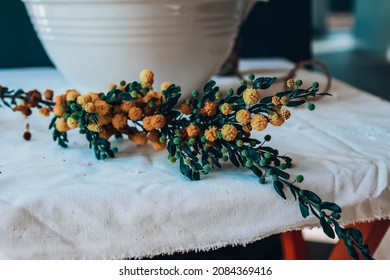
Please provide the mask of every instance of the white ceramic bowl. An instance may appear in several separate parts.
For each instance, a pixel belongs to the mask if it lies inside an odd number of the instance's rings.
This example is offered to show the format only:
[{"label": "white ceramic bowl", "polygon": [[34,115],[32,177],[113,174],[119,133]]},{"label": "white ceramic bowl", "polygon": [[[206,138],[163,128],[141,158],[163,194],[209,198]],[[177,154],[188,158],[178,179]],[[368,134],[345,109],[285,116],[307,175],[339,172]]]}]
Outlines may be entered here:
[{"label": "white ceramic bowl", "polygon": [[138,80],[139,72],[144,68],[151,68],[156,73],[156,87],[163,81],[171,81],[181,86],[184,94],[198,88],[218,70],[231,49],[243,14],[248,5],[247,0],[23,0],[36,31],[53,63],[75,86],[84,90],[104,90],[109,83],[116,83],[124,79],[129,81]]}]

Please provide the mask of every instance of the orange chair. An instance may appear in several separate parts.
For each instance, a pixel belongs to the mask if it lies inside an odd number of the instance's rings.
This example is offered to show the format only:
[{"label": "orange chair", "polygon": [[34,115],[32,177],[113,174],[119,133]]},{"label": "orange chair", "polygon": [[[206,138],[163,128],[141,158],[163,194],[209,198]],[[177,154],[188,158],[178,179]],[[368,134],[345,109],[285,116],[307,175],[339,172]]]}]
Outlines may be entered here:
[{"label": "orange chair", "polygon": [[[306,244],[302,236],[301,231],[291,231],[280,234],[280,237],[284,259],[287,260],[304,260],[308,258],[307,249]],[[368,245],[371,251],[371,254],[374,254],[385,234],[387,230],[390,226],[390,220],[380,220],[378,221],[359,223],[353,226],[360,230],[363,234],[365,243]],[[343,242],[344,241],[339,241],[335,246],[330,255],[328,260],[348,260],[352,259],[348,254]]]}]

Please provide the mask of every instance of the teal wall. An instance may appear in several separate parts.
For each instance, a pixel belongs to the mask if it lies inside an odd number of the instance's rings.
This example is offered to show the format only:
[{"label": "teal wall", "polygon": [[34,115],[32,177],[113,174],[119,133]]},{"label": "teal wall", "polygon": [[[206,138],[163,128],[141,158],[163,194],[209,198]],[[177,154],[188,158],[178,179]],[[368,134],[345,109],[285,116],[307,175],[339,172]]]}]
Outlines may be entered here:
[{"label": "teal wall", "polygon": [[355,33],[359,43],[360,47],[366,50],[374,51],[383,55],[385,55],[390,45],[390,0],[356,0],[355,8],[356,14],[356,18]]},{"label": "teal wall", "polygon": [[52,65],[38,39],[25,10],[23,3],[19,0],[0,0],[0,68],[19,67],[42,66]]}]

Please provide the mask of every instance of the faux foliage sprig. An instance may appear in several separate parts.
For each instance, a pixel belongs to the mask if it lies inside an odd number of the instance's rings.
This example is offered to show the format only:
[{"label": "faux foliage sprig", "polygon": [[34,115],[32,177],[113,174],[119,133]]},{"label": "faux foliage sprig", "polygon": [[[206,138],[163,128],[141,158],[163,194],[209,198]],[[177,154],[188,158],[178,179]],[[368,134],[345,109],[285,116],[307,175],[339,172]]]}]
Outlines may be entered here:
[{"label": "faux foliage sprig", "polygon": [[251,137],[251,130],[262,131],[269,125],[280,126],[290,118],[291,112],[285,108],[306,105],[309,110],[314,110],[315,106],[311,101],[318,96],[331,94],[319,92],[319,85],[315,82],[309,88],[303,89],[301,80],[291,80],[287,82],[288,90],[261,98],[261,91],[268,88],[275,82],[275,78],[264,77],[256,78],[252,73],[248,78],[248,82],[243,81],[236,91],[230,89],[223,95],[213,80],[206,83],[201,94],[195,90],[190,98],[180,105],[180,110],[175,109],[181,96],[181,88],[171,83],[164,83],[159,93],[153,89],[154,75],[150,70],[143,70],[140,76],[140,82],[127,83],[123,81],[118,85],[111,85],[107,93],[90,93],[83,95],[74,90],[70,90],[63,94],[55,97],[55,102],[50,101],[53,96],[52,91],[45,91],[45,101],[39,92],[10,91],[6,88],[0,86],[0,98],[5,105],[28,116],[33,108],[38,107],[42,115],[47,116],[51,109],[55,115],[48,128],[53,129],[53,138],[61,146],[65,148],[68,142],[67,131],[76,128],[85,135],[98,160],[116,156],[117,149],[112,147],[109,139],[113,136],[121,139],[124,135],[139,145],[145,145],[149,140],[155,150],[167,149],[169,161],[173,163],[178,161],[181,173],[191,180],[197,180],[214,169],[223,167],[221,162],[230,161],[234,166],[249,169],[258,177],[259,183],[264,184],[269,177],[277,194],[286,200],[285,190],[289,190],[298,203],[302,215],[305,219],[311,214],[317,218],[324,232],[328,237],[343,240],[350,255],[355,259],[359,258],[358,251],[365,259],[372,259],[360,231],[354,228],[342,228],[339,223],[341,209],[336,203],[324,201],[312,191],[297,187],[304,179],[301,174],[292,180],[286,170],[292,167],[292,161],[290,157],[279,154],[278,150],[266,145],[271,139],[271,135],[265,135],[262,141]]}]

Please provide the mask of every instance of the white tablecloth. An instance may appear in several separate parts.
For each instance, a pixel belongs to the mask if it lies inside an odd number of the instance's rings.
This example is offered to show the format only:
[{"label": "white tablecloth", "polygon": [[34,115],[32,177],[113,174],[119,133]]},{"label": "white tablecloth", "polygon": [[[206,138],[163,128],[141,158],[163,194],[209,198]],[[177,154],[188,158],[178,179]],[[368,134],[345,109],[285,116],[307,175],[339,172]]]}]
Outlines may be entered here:
[{"label": "white tablecloth", "polygon": [[[97,161],[82,136],[75,131],[70,132],[70,148],[62,149],[53,142],[48,128],[49,120],[35,114],[27,121],[20,115],[2,107],[0,117],[0,259],[103,259],[134,258],[190,250],[207,250],[231,244],[244,244],[287,230],[318,226],[317,218],[301,218],[298,204],[288,192],[287,200],[281,199],[275,192],[271,184],[260,185],[254,175],[249,172],[226,165],[223,169],[210,174],[198,182],[191,182],[181,175],[177,164],[168,163],[165,152],[154,152],[148,147],[138,148],[128,141],[113,141],[120,151],[115,159]],[[349,223],[390,217],[390,142],[390,103],[335,80],[331,91],[334,97],[320,99],[314,112],[301,108],[292,110],[292,118],[279,128],[271,127],[265,131],[273,136],[270,146],[294,158],[294,168],[290,170],[292,175],[304,174],[305,180],[301,187],[312,190],[325,200],[337,202],[343,209],[342,222]],[[43,90],[49,87],[60,93],[71,86],[55,69],[30,69],[0,70],[0,85]],[[243,64],[245,68],[273,66],[261,74],[278,75],[289,65],[251,61]],[[324,75],[303,71],[298,76],[308,85],[315,80],[325,84]],[[31,124],[32,139],[28,143],[21,138],[26,122]],[[218,82],[225,88],[237,82],[234,78],[219,78]],[[264,134],[258,133],[256,137],[262,138]]]}]

